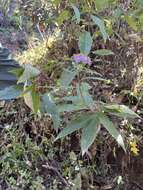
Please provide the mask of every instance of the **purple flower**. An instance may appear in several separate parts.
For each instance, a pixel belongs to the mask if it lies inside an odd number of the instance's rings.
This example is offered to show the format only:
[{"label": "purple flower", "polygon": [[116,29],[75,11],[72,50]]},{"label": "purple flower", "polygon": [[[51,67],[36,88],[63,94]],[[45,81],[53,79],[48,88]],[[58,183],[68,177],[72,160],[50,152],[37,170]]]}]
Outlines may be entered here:
[{"label": "purple flower", "polygon": [[72,57],[75,63],[82,63],[86,64],[91,65],[92,62],[91,61],[90,57],[87,56],[83,54],[74,54],[76,55],[72,55],[74,56]]}]

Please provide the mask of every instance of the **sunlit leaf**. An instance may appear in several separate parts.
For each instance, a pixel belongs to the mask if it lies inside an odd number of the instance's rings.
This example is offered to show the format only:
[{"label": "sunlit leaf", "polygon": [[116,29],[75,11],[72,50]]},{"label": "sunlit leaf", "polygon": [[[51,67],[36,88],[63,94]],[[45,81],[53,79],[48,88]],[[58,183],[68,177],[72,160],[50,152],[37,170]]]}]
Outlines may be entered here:
[{"label": "sunlit leaf", "polygon": [[33,104],[31,91],[30,91],[25,94],[23,96],[25,104],[34,112],[34,109]]},{"label": "sunlit leaf", "polygon": [[111,104],[113,105],[108,105],[104,106],[105,110],[108,111],[114,115],[125,118],[135,118],[139,117],[137,114],[126,106],[125,105],[121,105]]},{"label": "sunlit leaf", "polygon": [[52,3],[52,4],[56,6],[60,4],[62,0],[53,0]]},{"label": "sunlit leaf", "polygon": [[101,11],[107,7],[109,2],[107,1],[109,0],[95,0],[95,4],[98,11]]},{"label": "sunlit leaf", "polygon": [[137,21],[131,16],[125,15],[127,16],[124,16],[125,19],[128,24],[133,30],[138,31]]},{"label": "sunlit leaf", "polygon": [[70,18],[70,16],[71,16],[69,11],[67,10],[63,10],[59,15],[56,20],[59,25],[64,24],[62,23]]},{"label": "sunlit leaf", "polygon": [[103,125],[110,134],[118,143],[123,149],[125,151],[126,151],[123,139],[121,135],[112,122],[104,113],[100,113],[99,116],[100,123]]},{"label": "sunlit leaf", "polygon": [[37,93],[35,89],[33,89],[32,91],[32,95],[31,93],[32,97],[33,107],[34,113],[37,113],[40,107],[40,97],[38,91]]},{"label": "sunlit leaf", "polygon": [[35,113],[37,113],[40,107],[40,98],[39,94],[36,90],[35,85],[30,85],[32,86],[25,86],[24,88],[24,92],[20,95],[24,97],[24,100],[27,106]]}]

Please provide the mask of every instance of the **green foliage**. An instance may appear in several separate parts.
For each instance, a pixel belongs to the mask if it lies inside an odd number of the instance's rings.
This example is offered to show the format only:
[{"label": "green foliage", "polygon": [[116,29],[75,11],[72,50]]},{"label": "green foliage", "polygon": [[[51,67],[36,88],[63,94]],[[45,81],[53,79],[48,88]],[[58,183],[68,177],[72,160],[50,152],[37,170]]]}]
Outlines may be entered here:
[{"label": "green foliage", "polygon": [[103,20],[102,21],[99,17],[91,15],[91,17],[93,21],[99,28],[104,40],[105,43],[107,39],[108,38],[108,34],[107,34],[105,26]]},{"label": "green foliage", "polygon": [[27,64],[24,65],[24,70],[22,74],[21,75],[18,80],[18,85],[20,83],[24,83],[31,79],[32,78],[38,76],[40,73],[40,71],[32,66]]},{"label": "green foliage", "polygon": [[72,7],[74,11],[77,24],[80,22],[80,12],[78,8],[76,6],[72,5]]},{"label": "green foliage", "polygon": [[[99,86],[104,95],[104,88],[110,88],[110,81],[101,75],[99,70],[102,72],[107,65],[95,64],[99,61],[104,63],[118,55],[117,54],[119,48],[120,50],[127,34],[136,32],[138,36],[143,28],[142,0],[136,0],[126,7],[121,1],[115,0],[70,0],[66,1],[58,0],[37,1],[28,0],[26,8],[27,15],[25,14],[30,26],[35,26],[41,22],[48,28],[53,25],[54,29],[51,30],[52,35],[46,35],[46,30],[43,32],[47,38],[36,47],[29,49],[19,57],[19,62],[24,63],[22,69],[12,71],[18,77],[18,85],[7,89],[0,93],[0,100],[4,99],[23,98],[25,103],[30,109],[26,108],[26,119],[22,110],[14,120],[6,109],[5,113],[10,119],[11,124],[6,124],[2,130],[1,137],[3,141],[0,152],[0,176],[9,188],[14,190],[25,189],[35,190],[58,189],[64,176],[71,185],[72,190],[88,189],[91,186],[83,187],[84,180],[88,183],[93,181],[90,178],[92,171],[96,175],[106,175],[109,168],[103,170],[102,166],[96,166],[96,158],[102,154],[103,143],[106,152],[106,146],[110,147],[111,153],[118,153],[116,147],[112,150],[113,140],[126,152],[130,151],[128,141],[132,140],[131,150],[136,156],[139,150],[131,132],[134,128],[129,122],[140,117],[134,111],[127,106],[117,103],[116,99],[112,102],[107,99],[103,100],[101,96],[95,88]],[[79,160],[80,154],[76,155],[74,152],[70,152],[68,156],[65,151],[76,148],[67,142],[74,139],[64,137],[76,133],[81,149],[83,155],[87,154],[90,158],[90,162],[86,157],[86,162]],[[74,63],[73,53],[83,56],[86,58],[91,58],[91,64],[87,64],[83,62]],[[46,82],[41,80],[42,73],[46,74]],[[101,153],[94,153],[93,148],[99,149]],[[60,38],[60,48],[56,48],[56,44]],[[71,41],[75,41],[77,47],[70,45]],[[57,166],[56,162],[57,156],[61,163]],[[48,184],[52,177],[53,182],[52,187]],[[105,134],[111,136],[106,142]],[[5,119],[1,112],[2,124]],[[140,47],[141,38],[136,45]],[[58,37],[54,33],[57,27]],[[105,90],[105,97],[110,96]],[[52,163],[56,164],[56,168],[52,167]],[[57,185],[57,177],[61,180]],[[68,53],[72,48],[74,49],[72,53]],[[117,183],[122,183],[121,177]],[[91,189],[96,188],[92,183]],[[61,143],[56,142],[63,138]],[[111,87],[114,92],[113,82]],[[118,49],[114,49],[117,43]],[[15,115],[15,108],[12,114]],[[52,173],[49,180],[49,173]],[[66,52],[62,47],[66,47]],[[60,50],[63,54],[58,54]],[[31,131],[27,135],[27,130]],[[77,152],[80,153],[79,146]],[[113,40],[113,46],[110,46],[110,41],[112,45]],[[45,121],[37,120],[39,118]],[[31,109],[34,114],[29,111]],[[123,124],[127,121],[127,125]]]},{"label": "green foliage", "polygon": [[63,10],[57,18],[56,20],[58,24],[59,25],[64,24],[62,23],[70,18],[70,12],[67,10]]},{"label": "green foliage", "polygon": [[114,53],[110,50],[105,49],[102,49],[98,50],[92,52],[95,54],[101,56],[114,55]]},{"label": "green foliage", "polygon": [[46,113],[50,115],[53,121],[53,126],[56,131],[59,127],[60,125],[60,118],[58,109],[55,103],[50,96],[51,95],[46,94],[42,96],[41,109],[42,113]]},{"label": "green foliage", "polygon": [[115,137],[115,139],[118,143],[123,149],[126,153],[126,149],[124,144],[123,139],[121,135],[117,130],[116,128],[110,120],[105,114],[101,113],[100,112],[99,117],[100,123],[105,127],[110,134],[110,136],[111,134],[114,139]]},{"label": "green foliage", "polygon": [[88,55],[90,52],[93,40],[92,42],[92,38],[89,32],[85,32],[81,34],[79,38],[79,48],[81,53]]},{"label": "green foliage", "polygon": [[136,118],[139,116],[137,114],[126,106],[124,105],[114,105],[110,104],[112,105],[105,105],[104,108],[105,111],[110,112],[110,113],[119,117],[128,118]]},{"label": "green foliage", "polygon": [[4,130],[5,140],[3,141],[3,145],[0,152],[1,158],[0,162],[1,168],[0,178],[1,177],[3,177],[8,187],[15,190],[28,188],[28,189],[32,190],[36,190],[37,188],[42,189],[44,189],[43,182],[43,177],[39,175],[41,174],[36,173],[34,168],[39,166],[38,165],[38,160],[40,160],[43,156],[43,160],[44,158],[43,150],[27,136],[27,138],[26,136],[23,144],[19,139],[19,135],[22,135],[22,129],[20,133],[20,130],[16,130],[12,127],[10,127]]},{"label": "green foliage", "polygon": [[[63,71],[60,78],[56,84],[52,86],[52,90],[49,88],[48,92],[43,95],[36,91],[36,86],[26,83],[39,74],[39,71],[30,66],[26,65],[25,70],[19,78],[19,82],[24,82],[26,87],[23,94],[26,104],[36,113],[40,112],[48,114],[52,118],[55,131],[62,125],[61,118],[65,116],[65,113],[69,113],[73,116],[76,115],[76,117],[71,117],[70,125],[67,121],[68,127],[65,127],[58,135],[57,140],[80,129],[82,131],[81,140],[81,147],[83,155],[86,152],[95,139],[100,130],[101,126],[105,128],[121,147],[126,151],[124,142],[119,130],[116,129],[115,125],[112,121],[112,115],[123,118],[135,118],[139,116],[124,105],[110,104],[106,104],[100,101],[96,101],[90,91],[92,87],[89,82],[83,82],[84,78],[88,77],[92,79],[100,80],[100,78],[93,76],[87,72],[87,67],[82,65],[82,63],[78,65],[71,59],[69,59],[69,65],[65,67],[66,59],[63,64]],[[131,6],[129,4],[128,10],[119,2],[115,0],[101,1],[102,0],[90,1],[70,1],[63,3],[60,1],[49,2],[49,5],[55,6],[60,5],[56,10],[55,15],[52,14],[52,20],[61,30],[62,35],[66,37],[69,36],[69,40],[74,38],[78,39],[78,46],[81,54],[85,55],[90,57],[90,53],[100,56],[105,56],[114,55],[113,51],[106,49],[94,49],[93,44],[96,43],[97,37],[104,40],[100,41],[105,44],[115,33],[118,37],[118,31],[112,28],[118,28],[119,21],[125,21],[133,30],[137,31],[141,28],[139,23],[142,22],[142,15],[139,6],[141,2],[139,1]],[[43,59],[43,52],[47,46],[44,46],[34,53],[33,57],[38,56],[38,59]],[[69,22],[74,29],[68,33],[68,26]]]},{"label": "green foliage", "polygon": [[36,90],[35,85],[31,85],[33,86],[27,86],[29,87],[25,88],[24,87],[25,91],[23,94],[24,100],[27,106],[32,109],[33,112],[36,113],[38,112],[40,105],[40,96],[38,92]]},{"label": "green foliage", "polygon": [[[60,126],[60,118],[59,113],[64,114],[64,112],[70,112],[81,111],[81,115],[77,118],[73,119],[68,127],[64,128],[58,136],[56,140],[60,138],[64,137],[82,128],[82,132],[81,143],[82,153],[85,154],[90,146],[94,141],[96,137],[100,130],[100,126],[102,125],[118,143],[126,151],[122,136],[121,135],[107,115],[108,114],[115,115],[119,117],[128,118],[134,118],[139,116],[127,107],[123,105],[108,105],[98,102],[98,110],[95,109],[96,105],[92,97],[89,92],[90,86],[88,83],[82,83],[77,85],[76,90],[76,96],[71,96],[72,91],[70,92],[71,86],[71,82],[75,76],[75,72],[74,74],[69,80],[68,86],[65,86],[65,92],[68,95],[64,97],[62,103],[60,103],[60,100],[57,96],[59,96],[55,94],[56,102],[53,101],[50,96],[46,94],[42,95],[41,104],[41,108],[39,107],[39,103],[40,99],[38,94],[36,94],[36,90],[33,89],[25,93],[24,97],[26,97],[25,100],[26,104],[34,111],[37,112],[39,108],[44,113],[48,113],[51,117],[53,121],[53,126],[56,131]],[[63,74],[61,80],[61,81],[65,81],[67,79],[67,75]],[[90,113],[84,113],[84,110],[86,110]],[[60,88],[63,89],[64,82]],[[67,88],[69,86],[70,88]]]},{"label": "green foliage", "polygon": [[100,126],[99,119],[97,116],[98,115],[93,115],[93,116],[90,120],[87,126],[83,128],[82,132],[81,141],[81,146],[83,156],[86,152],[87,152],[89,148],[93,143],[95,140],[100,130]]},{"label": "green foliage", "polygon": [[71,71],[73,70],[64,69],[61,75],[60,81],[59,82],[61,87],[66,88],[64,89],[68,88],[68,87],[77,74],[78,72],[75,70]]},{"label": "green foliage", "polygon": [[2,99],[9,100],[14,99],[18,97],[18,95],[19,97],[22,92],[22,89],[20,87],[16,86],[10,86],[12,87],[8,87],[3,90],[0,91],[0,100],[4,100]]}]

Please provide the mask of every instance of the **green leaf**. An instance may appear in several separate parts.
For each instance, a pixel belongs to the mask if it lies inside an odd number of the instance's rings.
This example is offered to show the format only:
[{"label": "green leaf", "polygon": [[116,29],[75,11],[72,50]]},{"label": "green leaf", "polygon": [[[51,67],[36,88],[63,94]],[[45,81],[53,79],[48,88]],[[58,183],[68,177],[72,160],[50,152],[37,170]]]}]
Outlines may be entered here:
[{"label": "green leaf", "polygon": [[72,121],[71,122],[68,126],[69,127],[64,128],[59,134],[56,139],[57,140],[66,136],[82,128],[87,127],[90,122],[91,114],[84,114],[80,116],[79,117]]},{"label": "green leaf", "polygon": [[133,30],[138,31],[137,21],[131,16],[125,15],[124,18],[128,24]]},{"label": "green leaf", "polygon": [[36,68],[28,64],[27,63],[24,67],[24,71],[20,77],[19,78],[18,82],[16,83],[22,83],[30,79],[39,75],[40,73],[40,71]]},{"label": "green leaf", "polygon": [[98,11],[101,11],[107,7],[109,3],[108,0],[95,0],[95,4]]},{"label": "green leaf", "polygon": [[80,110],[89,108],[90,105],[91,107],[94,103],[92,96],[89,93],[89,91],[90,87],[88,83],[81,83],[79,86],[78,84],[76,89],[77,91],[77,96],[67,96],[63,98],[63,100],[71,102],[72,103],[68,103],[62,104],[58,106],[59,110],[59,112],[66,112],[64,111],[68,112]]},{"label": "green leaf", "polygon": [[57,18],[56,20],[59,25],[63,24],[63,22],[69,19],[71,15],[70,16],[70,12],[67,10],[63,10]]},{"label": "green leaf", "polygon": [[72,7],[74,11],[77,22],[78,24],[80,21],[80,14],[79,10],[76,6],[72,5]]},{"label": "green leaf", "polygon": [[22,93],[23,98],[24,96],[24,100],[27,106],[35,113],[37,113],[40,107],[40,97],[38,92],[36,92],[36,89],[34,85],[26,87],[25,86],[24,93]]},{"label": "green leaf", "polygon": [[[90,106],[94,104],[93,98],[92,97],[89,93],[90,88],[91,88],[89,84],[85,82],[83,82],[79,85],[78,83],[77,88],[77,95],[79,98],[80,102],[84,102],[81,104],[88,106]],[[78,104],[78,102],[75,103]]]},{"label": "green leaf", "polygon": [[31,91],[28,92],[23,95],[25,104],[34,112],[34,109],[33,104]]},{"label": "green leaf", "polygon": [[15,68],[17,69],[13,69],[10,71],[9,72],[13,74],[18,78],[23,74],[24,70],[24,68]]},{"label": "green leaf", "polygon": [[102,56],[114,55],[114,53],[110,50],[104,49],[100,49],[92,52],[97,55]]},{"label": "green leaf", "polygon": [[53,5],[58,6],[61,2],[63,0],[53,0],[52,3]]},{"label": "green leaf", "polygon": [[82,131],[81,142],[82,155],[86,154],[85,153],[92,144],[97,136],[100,130],[100,127],[98,118],[94,115],[93,116],[91,119],[90,124],[89,122],[88,126],[84,127]]},{"label": "green leaf", "polygon": [[31,93],[32,97],[33,109],[34,113],[37,113],[40,107],[40,97],[38,92],[35,91],[37,90],[33,89],[32,91],[32,95]]},{"label": "green leaf", "polygon": [[5,89],[0,91],[0,100],[9,100],[17,98],[19,95],[20,97],[21,92],[22,94],[22,89],[19,87],[15,86],[11,86],[6,88]]},{"label": "green leaf", "polygon": [[86,31],[82,33],[79,38],[79,43],[78,43],[81,54],[82,53],[86,55],[88,55],[90,52],[92,45],[93,41],[90,33]]},{"label": "green leaf", "polygon": [[108,37],[108,35],[106,31],[104,22],[98,17],[96,16],[91,15],[91,17],[93,21],[99,28],[105,42],[106,42],[106,41]]},{"label": "green leaf", "polygon": [[83,101],[76,101],[79,103],[75,105],[76,104],[65,104],[67,103],[59,105],[58,104],[58,108],[59,112],[67,112],[78,111],[84,109],[88,108],[87,107],[84,103],[83,105]]},{"label": "green leaf", "polygon": [[86,77],[82,79],[85,80],[89,80],[87,79],[92,80],[96,80],[103,81],[109,84],[110,82],[111,84],[111,81],[100,77]]},{"label": "green leaf", "polygon": [[68,89],[68,87],[77,74],[77,71],[71,71],[67,69],[63,69],[65,70],[63,71],[60,79],[60,86],[66,89],[67,87]]},{"label": "green leaf", "polygon": [[114,19],[119,19],[123,14],[123,10],[122,9],[118,7],[118,8],[114,10],[112,14],[114,15],[112,16],[116,18]]},{"label": "green leaf", "polygon": [[121,135],[116,128],[112,122],[105,114],[101,113],[99,113],[99,118],[100,122],[106,129],[110,134],[118,143],[123,149],[125,151],[126,153],[126,151],[123,139]]},{"label": "green leaf", "polygon": [[60,120],[58,108],[50,96],[51,95],[45,94],[42,96],[41,107],[41,112],[44,113],[48,113],[51,117],[53,121],[53,126],[56,131],[59,127],[60,125]]},{"label": "green leaf", "polygon": [[106,111],[107,111],[114,115],[124,118],[135,118],[139,117],[137,114],[126,106],[124,105],[118,105],[114,104],[112,105],[108,105],[104,106],[105,110]]},{"label": "green leaf", "polygon": [[21,92],[21,97],[25,95],[27,93],[31,91],[32,91],[33,87],[33,85],[29,85],[31,86],[24,87],[24,89],[22,93]]}]

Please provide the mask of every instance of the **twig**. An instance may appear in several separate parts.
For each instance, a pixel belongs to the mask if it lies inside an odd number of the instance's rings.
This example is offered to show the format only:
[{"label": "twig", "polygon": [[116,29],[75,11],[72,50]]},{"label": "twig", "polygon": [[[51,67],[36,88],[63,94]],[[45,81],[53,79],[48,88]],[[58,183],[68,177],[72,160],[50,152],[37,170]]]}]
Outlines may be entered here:
[{"label": "twig", "polygon": [[39,24],[39,23],[35,26],[37,26],[38,31],[40,34],[44,42],[44,38],[45,39],[43,34],[40,29]]},{"label": "twig", "polygon": [[45,165],[43,165],[41,166],[47,169],[52,171],[57,174],[57,175],[63,184],[64,184],[69,187],[70,185],[69,184],[63,177],[58,170],[58,169],[52,166],[51,167],[48,163]]},{"label": "twig", "polygon": [[133,181],[132,184],[136,185],[140,190],[143,190],[143,187],[139,184],[137,182]]}]

